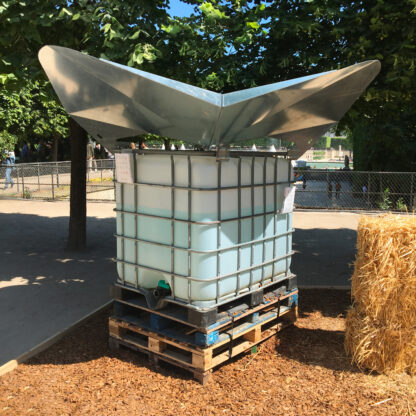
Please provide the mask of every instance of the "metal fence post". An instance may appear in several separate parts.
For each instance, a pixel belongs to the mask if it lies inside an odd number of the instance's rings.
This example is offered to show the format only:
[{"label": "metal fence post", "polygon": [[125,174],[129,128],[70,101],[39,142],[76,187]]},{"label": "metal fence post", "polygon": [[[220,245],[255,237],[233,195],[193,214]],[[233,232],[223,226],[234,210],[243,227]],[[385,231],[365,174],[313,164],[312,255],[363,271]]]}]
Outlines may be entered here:
[{"label": "metal fence post", "polygon": [[38,191],[40,191],[40,165],[38,161],[37,165],[38,179]]},{"label": "metal fence post", "polygon": [[100,167],[101,179],[101,183],[103,180],[103,160],[100,160]]},{"label": "metal fence post", "polygon": [[[329,179],[329,173],[327,169],[326,176],[326,186],[327,202],[327,207],[331,206],[330,205],[330,193],[329,188],[330,184]],[[332,196],[332,192],[331,190],[331,194]]]},{"label": "metal fence post", "polygon": [[414,202],[414,190],[413,192],[414,186],[414,173],[411,173],[411,178],[410,195],[410,204],[412,209],[413,209],[415,205]]},{"label": "metal fence post", "polygon": [[56,163],[56,177],[57,181],[56,182],[58,188],[59,186],[59,166],[57,161]]},{"label": "metal fence post", "polygon": [[20,174],[19,176],[20,167],[18,167],[16,168],[17,174],[16,173],[17,179],[17,190],[19,193],[19,184]]},{"label": "metal fence post", "polygon": [[22,168],[22,194],[24,198],[25,189],[24,176],[24,165]]},{"label": "metal fence post", "polygon": [[51,171],[52,187],[52,199],[55,199],[54,188],[54,177],[53,170]]},{"label": "metal fence post", "polygon": [[370,194],[371,190],[370,185],[371,185],[370,176],[370,172],[368,172],[368,176],[367,191],[367,206],[370,207]]},{"label": "metal fence post", "polygon": [[380,199],[383,194],[383,185],[382,174],[381,172],[377,173],[379,174],[379,197]]}]

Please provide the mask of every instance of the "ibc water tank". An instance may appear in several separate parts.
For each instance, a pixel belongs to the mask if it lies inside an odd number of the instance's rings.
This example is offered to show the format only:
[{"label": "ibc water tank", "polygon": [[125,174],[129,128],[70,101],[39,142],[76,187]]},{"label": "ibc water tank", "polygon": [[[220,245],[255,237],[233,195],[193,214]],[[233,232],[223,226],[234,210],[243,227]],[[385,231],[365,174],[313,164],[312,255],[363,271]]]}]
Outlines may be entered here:
[{"label": "ibc water tank", "polygon": [[122,155],[131,167],[131,176],[127,180],[118,175],[116,187],[118,283],[130,288],[143,289],[156,288],[161,280],[170,286],[171,294],[167,297],[170,301],[191,305],[196,309],[214,306],[288,278],[292,252],[292,212],[281,213],[283,202],[293,178],[290,160],[271,153],[231,152],[225,160],[217,160],[215,152],[158,152],[149,150],[139,153],[131,153]]}]

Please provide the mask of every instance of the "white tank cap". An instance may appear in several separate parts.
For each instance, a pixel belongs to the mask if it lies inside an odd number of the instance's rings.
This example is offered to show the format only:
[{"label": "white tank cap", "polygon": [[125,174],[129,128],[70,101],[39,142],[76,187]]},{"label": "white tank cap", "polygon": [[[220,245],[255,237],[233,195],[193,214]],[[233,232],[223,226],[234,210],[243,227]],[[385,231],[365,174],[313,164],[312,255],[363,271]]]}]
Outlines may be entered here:
[{"label": "white tank cap", "polygon": [[269,149],[270,152],[276,152],[276,149],[274,145],[272,144]]},{"label": "white tank cap", "polygon": [[174,144],[171,145],[171,149],[172,151],[176,150],[176,148]]},{"label": "white tank cap", "polygon": [[253,143],[251,150],[253,151],[257,151],[256,145],[254,144]]},{"label": "white tank cap", "polygon": [[181,150],[186,150],[185,146],[183,145],[185,144],[181,144],[180,149]]},{"label": "white tank cap", "polygon": [[164,150],[165,150],[165,144],[162,144],[162,145],[161,149]]}]

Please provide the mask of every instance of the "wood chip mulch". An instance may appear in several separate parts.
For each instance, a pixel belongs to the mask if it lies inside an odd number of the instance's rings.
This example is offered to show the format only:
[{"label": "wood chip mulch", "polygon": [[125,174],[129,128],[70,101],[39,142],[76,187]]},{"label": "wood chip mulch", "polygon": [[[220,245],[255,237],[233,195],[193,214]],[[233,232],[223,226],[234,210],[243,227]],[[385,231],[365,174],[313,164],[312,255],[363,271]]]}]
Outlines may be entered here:
[{"label": "wood chip mulch", "polygon": [[52,347],[0,378],[0,415],[153,415],[346,415],[416,415],[416,379],[406,375],[390,377],[363,373],[353,366],[343,350],[345,313],[350,301],[348,292],[325,290],[303,290],[299,295],[301,315],[296,324],[260,345],[258,353],[242,355],[216,370],[209,384],[203,387],[185,371],[162,363],[160,370],[149,364],[146,356],[124,349],[114,352],[109,350],[107,322],[109,310],[91,319]]}]

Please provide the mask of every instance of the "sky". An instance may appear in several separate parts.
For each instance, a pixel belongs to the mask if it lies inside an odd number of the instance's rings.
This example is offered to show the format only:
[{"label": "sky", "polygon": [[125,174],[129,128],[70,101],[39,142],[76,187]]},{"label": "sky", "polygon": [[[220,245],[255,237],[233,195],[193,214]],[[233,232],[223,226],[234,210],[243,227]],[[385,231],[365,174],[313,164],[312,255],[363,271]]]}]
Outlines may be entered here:
[{"label": "sky", "polygon": [[194,6],[184,3],[183,3],[179,0],[170,0],[170,15],[172,16],[183,17],[187,16],[188,17],[193,12]]}]

